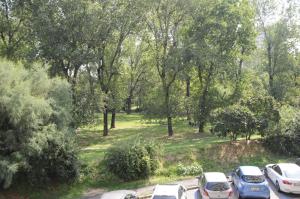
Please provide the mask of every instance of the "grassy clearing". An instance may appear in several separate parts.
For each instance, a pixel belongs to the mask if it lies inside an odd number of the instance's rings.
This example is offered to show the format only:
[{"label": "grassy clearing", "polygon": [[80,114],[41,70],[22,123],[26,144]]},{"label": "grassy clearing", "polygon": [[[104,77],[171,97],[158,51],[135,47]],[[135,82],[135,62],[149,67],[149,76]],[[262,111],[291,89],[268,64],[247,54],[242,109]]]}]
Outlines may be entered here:
[{"label": "grassy clearing", "polygon": [[[187,125],[185,121],[179,120],[174,120],[174,129],[175,135],[171,139],[167,135],[166,126],[157,121],[150,121],[144,120],[143,116],[138,114],[125,115],[120,113],[117,117],[117,128],[110,131],[109,136],[105,137],[102,136],[102,126],[98,124],[94,124],[83,126],[77,130],[77,140],[80,147],[80,159],[83,163],[82,175],[79,181],[70,185],[65,184],[53,185],[43,189],[29,188],[24,185],[14,187],[7,191],[5,195],[0,194],[0,198],[29,198],[36,199],[40,198],[47,199],[55,199],[59,198],[66,199],[80,198],[83,192],[91,188],[102,188],[110,190],[115,189],[132,189],[152,184],[168,182],[191,177],[187,176],[183,177],[176,174],[176,169],[179,162],[187,165],[193,162],[199,162],[203,167],[204,171],[219,171],[228,172],[238,165],[252,165],[263,166],[270,162],[277,162],[286,161],[287,157],[275,155],[265,150],[258,141],[254,141],[249,144],[243,141],[233,144],[227,139],[216,137],[208,133],[198,134],[197,129]],[[153,140],[162,145],[164,153],[161,169],[150,179],[124,183],[113,177],[108,175],[102,168],[101,163],[108,148],[121,142],[130,141],[140,138],[142,140]],[[255,135],[255,139],[260,138]],[[100,124],[100,117],[98,120]]]}]

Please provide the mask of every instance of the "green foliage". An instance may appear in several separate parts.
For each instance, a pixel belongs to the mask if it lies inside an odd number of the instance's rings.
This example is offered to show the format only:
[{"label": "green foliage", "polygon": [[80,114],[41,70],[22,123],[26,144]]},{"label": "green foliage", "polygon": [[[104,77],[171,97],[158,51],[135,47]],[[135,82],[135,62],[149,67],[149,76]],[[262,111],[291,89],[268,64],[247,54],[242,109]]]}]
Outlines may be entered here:
[{"label": "green foliage", "polygon": [[276,132],[278,133],[267,137],[265,140],[265,144],[271,151],[279,153],[284,154],[299,156],[300,156],[300,144],[299,146],[300,140],[300,116],[299,111],[296,116],[292,119],[289,121],[287,126],[281,128],[281,132]]},{"label": "green foliage", "polygon": [[251,136],[257,128],[256,119],[254,115],[247,107],[243,106],[237,104],[237,105],[230,106],[222,110],[219,110],[214,113],[214,125],[213,132],[218,135],[221,136],[230,136],[232,140],[236,140],[238,136],[239,135],[246,136],[246,139],[250,139]]},{"label": "green foliage", "polygon": [[256,119],[257,126],[257,130],[263,135],[274,131],[276,128],[280,120],[279,106],[278,104],[273,97],[266,95],[254,95],[256,96],[252,96],[245,99],[241,99],[241,105],[248,107],[249,109],[254,115]]},{"label": "green foliage", "polygon": [[[59,179],[66,179],[71,177],[75,177],[77,168],[77,160],[71,136],[67,136],[71,119],[69,111],[72,107],[70,90],[68,85],[65,81],[58,79],[49,79],[46,72],[37,65],[32,66],[32,70],[25,70],[22,65],[14,65],[12,62],[0,61],[0,112],[1,116],[0,121],[0,161],[1,169],[0,181],[5,189],[10,186],[18,174],[24,173],[28,176],[27,181],[32,182],[38,179],[42,181],[46,178],[56,177]],[[35,174],[35,179],[30,176]]]},{"label": "green foliage", "polygon": [[153,144],[148,144],[141,142],[131,143],[123,144],[119,146],[109,148],[106,154],[105,159],[105,164],[108,171],[114,174],[123,180],[128,181],[147,178],[155,172],[159,165],[159,151],[157,147]]},{"label": "green foliage", "polygon": [[79,163],[77,159],[76,152],[76,148],[73,142],[72,135],[62,132],[58,132],[54,126],[47,126],[35,135],[36,136],[30,138],[28,143],[26,147],[26,173],[28,181],[33,184],[38,185],[43,185],[47,183],[52,180],[66,182],[74,180],[78,175],[79,167]]},{"label": "green foliage", "polygon": [[192,163],[193,164],[187,166],[182,164],[183,163],[179,163],[177,166],[177,174],[183,176],[201,176],[203,172],[203,168],[202,167],[199,163],[196,162]]}]

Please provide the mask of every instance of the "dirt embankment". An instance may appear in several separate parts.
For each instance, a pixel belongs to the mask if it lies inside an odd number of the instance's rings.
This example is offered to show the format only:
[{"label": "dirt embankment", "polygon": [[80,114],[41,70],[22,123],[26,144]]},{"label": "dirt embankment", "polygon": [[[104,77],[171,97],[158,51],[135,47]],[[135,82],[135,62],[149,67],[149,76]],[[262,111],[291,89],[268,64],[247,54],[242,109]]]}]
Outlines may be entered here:
[{"label": "dirt embankment", "polygon": [[218,144],[209,148],[206,148],[202,153],[202,155],[209,159],[214,160],[217,162],[228,163],[239,163],[241,158],[250,158],[264,154],[267,154],[267,152],[260,141],[254,140],[256,141],[251,141],[247,143],[246,141],[242,141],[231,143],[230,142],[226,143]]}]

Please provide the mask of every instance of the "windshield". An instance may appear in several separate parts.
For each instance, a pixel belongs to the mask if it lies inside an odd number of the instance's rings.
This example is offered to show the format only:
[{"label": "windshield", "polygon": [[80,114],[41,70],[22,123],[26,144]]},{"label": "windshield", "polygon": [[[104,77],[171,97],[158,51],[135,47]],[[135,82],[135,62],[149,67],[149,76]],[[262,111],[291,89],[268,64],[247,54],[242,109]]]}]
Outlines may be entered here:
[{"label": "windshield", "polygon": [[176,199],[176,197],[174,196],[154,196],[154,198],[152,199]]},{"label": "windshield", "polygon": [[300,169],[298,170],[299,169],[295,170],[291,170],[285,171],[286,176],[287,178],[300,179]]},{"label": "windshield", "polygon": [[212,191],[225,191],[229,189],[230,189],[229,183],[225,182],[208,182],[206,185],[206,189]]},{"label": "windshield", "polygon": [[265,181],[265,180],[264,176],[260,175],[262,176],[244,176],[242,177],[245,182],[252,183],[261,183]]}]

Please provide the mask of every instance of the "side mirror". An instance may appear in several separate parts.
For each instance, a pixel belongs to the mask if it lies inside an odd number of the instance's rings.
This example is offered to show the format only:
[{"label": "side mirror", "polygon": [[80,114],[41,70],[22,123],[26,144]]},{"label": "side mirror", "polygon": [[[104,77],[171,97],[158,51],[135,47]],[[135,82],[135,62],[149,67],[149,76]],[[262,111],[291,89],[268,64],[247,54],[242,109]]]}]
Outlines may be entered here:
[{"label": "side mirror", "polygon": [[227,176],[228,183],[229,182],[233,182],[232,177],[233,176]]}]

